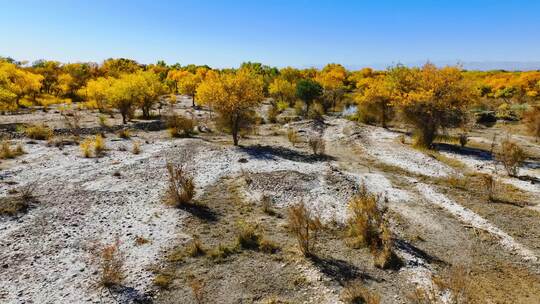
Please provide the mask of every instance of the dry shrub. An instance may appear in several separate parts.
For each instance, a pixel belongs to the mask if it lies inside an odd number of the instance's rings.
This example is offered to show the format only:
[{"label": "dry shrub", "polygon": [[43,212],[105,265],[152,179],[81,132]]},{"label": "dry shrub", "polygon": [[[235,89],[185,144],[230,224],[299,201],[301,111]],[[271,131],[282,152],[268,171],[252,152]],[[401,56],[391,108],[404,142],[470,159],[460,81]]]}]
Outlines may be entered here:
[{"label": "dry shrub", "polygon": [[114,243],[97,249],[97,257],[99,261],[100,275],[99,282],[100,286],[106,287],[108,288],[120,285],[125,277],[124,270],[125,256],[121,253],[119,248],[120,244],[118,238]]},{"label": "dry shrub", "polygon": [[520,167],[526,158],[526,155],[524,151],[517,143],[513,141],[509,138],[507,138],[501,142],[500,148],[496,156],[497,160],[502,163],[509,176],[517,176]]},{"label": "dry shrub", "polygon": [[265,238],[261,238],[261,239],[259,242],[259,250],[262,252],[271,254],[275,253],[280,250],[279,246],[273,242]]},{"label": "dry shrub", "polygon": [[495,196],[496,185],[496,181],[493,175],[489,174],[481,174],[480,176],[482,184],[484,187],[484,189],[488,198],[488,201],[492,202],[494,200]]},{"label": "dry shrub", "polygon": [[24,212],[33,204],[38,202],[34,194],[36,187],[37,183],[31,183],[27,185],[16,190],[11,191],[10,194],[15,194],[14,196],[0,197],[0,216],[14,216],[20,213]]},{"label": "dry shrub", "polygon": [[166,193],[165,202],[169,205],[173,206],[178,207],[184,206],[191,203],[191,201],[195,194],[195,186],[193,181],[193,177],[189,176],[183,166],[178,164],[167,163],[168,179],[168,187]]},{"label": "dry shrub", "polygon": [[254,250],[259,248],[260,237],[255,230],[257,229],[256,225],[242,221],[238,223],[238,229],[237,244],[239,248],[245,249],[249,249]]},{"label": "dry shrub", "polygon": [[289,142],[294,146],[300,142],[300,138],[298,134],[298,132],[291,128],[289,128],[287,132],[287,137]]},{"label": "dry shrub", "polygon": [[25,152],[21,144],[19,144],[13,149],[10,144],[9,142],[4,140],[0,142],[0,159],[12,159],[25,153]]},{"label": "dry shrub", "polygon": [[193,295],[197,303],[200,304],[204,303],[204,290],[205,284],[204,280],[196,277],[192,275],[188,277],[188,282],[191,289],[193,293]]},{"label": "dry shrub", "polygon": [[469,138],[468,139],[468,134],[466,133],[460,133],[458,136],[459,141],[460,145],[462,148],[465,147],[468,142]]},{"label": "dry shrub", "polygon": [[104,128],[108,128],[109,126],[108,120],[106,116],[104,115],[99,115],[98,118],[98,123],[100,127]]},{"label": "dry shrub", "polygon": [[168,130],[171,137],[188,137],[194,134],[194,128],[196,124],[194,120],[177,114],[171,114],[166,119],[166,125]]},{"label": "dry shrub", "polygon": [[132,153],[136,155],[141,153],[140,143],[138,141],[134,141],[132,145]]},{"label": "dry shrub", "polygon": [[124,129],[122,129],[117,132],[117,136],[120,138],[125,139],[129,139],[131,136],[130,130],[126,128]]},{"label": "dry shrub", "polygon": [[308,143],[314,155],[320,155],[324,154],[325,150],[325,143],[321,136],[314,136],[309,139]]},{"label": "dry shrub", "polygon": [[384,218],[383,212],[377,207],[377,203],[381,198],[377,195],[368,192],[366,186],[362,185],[359,192],[353,197],[349,203],[349,208],[351,215],[348,220],[347,229],[348,242],[352,247],[357,248],[368,246],[374,258],[374,263],[376,267],[385,269],[399,266],[400,262],[392,249],[393,245],[392,236]]},{"label": "dry shrub", "polygon": [[80,121],[82,117],[81,116],[80,112],[76,110],[72,110],[68,111],[62,111],[61,114],[64,120],[64,123],[69,130],[71,134],[75,135],[77,137],[79,136],[80,130]]},{"label": "dry shrub", "polygon": [[26,136],[32,139],[37,140],[46,140],[52,137],[53,135],[53,131],[47,126],[43,124],[40,125],[36,124],[34,125],[30,125],[24,128],[24,132]]},{"label": "dry shrub", "polygon": [[301,251],[305,256],[309,256],[313,253],[317,238],[318,232],[323,228],[319,218],[311,213],[306,207],[303,201],[300,202],[288,208],[288,229],[293,233],[297,240]]},{"label": "dry shrub", "polygon": [[206,250],[203,246],[201,242],[198,238],[194,238],[188,245],[186,249],[186,252],[188,256],[195,257],[203,256],[206,254]]},{"label": "dry shrub", "polygon": [[210,258],[217,262],[221,262],[222,261],[229,256],[230,256],[237,252],[237,250],[236,246],[232,245],[233,246],[228,246],[220,243],[215,249],[210,252]]},{"label": "dry shrub", "polygon": [[173,278],[173,276],[169,274],[163,273],[159,273],[154,277],[153,282],[154,285],[162,289],[167,289],[171,285]]},{"label": "dry shrub", "polygon": [[346,285],[341,294],[341,299],[344,303],[349,304],[380,304],[380,296],[370,291],[365,287],[363,286],[361,282],[356,281],[347,285]]},{"label": "dry shrub", "polygon": [[85,158],[89,158],[94,156],[98,157],[103,155],[103,154],[106,149],[104,138],[100,135],[96,135],[92,140],[92,138],[88,138],[84,140],[80,143],[80,147],[82,154]]},{"label": "dry shrub", "polygon": [[261,205],[262,211],[266,214],[273,216],[277,214],[276,213],[273,209],[273,205],[272,198],[268,195],[263,195],[261,201]]}]

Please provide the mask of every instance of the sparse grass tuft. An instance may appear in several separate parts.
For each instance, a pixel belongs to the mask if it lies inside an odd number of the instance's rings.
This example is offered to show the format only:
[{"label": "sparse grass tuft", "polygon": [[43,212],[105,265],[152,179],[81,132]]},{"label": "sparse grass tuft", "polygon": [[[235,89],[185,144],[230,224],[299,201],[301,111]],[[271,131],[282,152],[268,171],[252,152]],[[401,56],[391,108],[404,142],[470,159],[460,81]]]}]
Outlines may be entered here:
[{"label": "sparse grass tuft", "polygon": [[105,142],[102,136],[100,135],[96,135],[93,139],[89,138],[87,138],[80,143],[80,147],[82,154],[85,158],[89,158],[94,156],[98,157],[103,155],[103,154],[106,149]]},{"label": "sparse grass tuft", "polygon": [[167,289],[171,285],[173,280],[173,276],[169,274],[162,273],[158,273],[154,278],[153,280],[153,284],[158,287],[162,289]]},{"label": "sparse grass tuft", "polygon": [[21,144],[19,144],[13,149],[10,144],[9,142],[4,140],[0,142],[0,159],[12,159],[24,154],[25,152]]},{"label": "sparse grass tuft", "polygon": [[267,195],[263,195],[262,199],[261,200],[261,208],[264,213],[271,216],[275,216],[276,214],[276,213],[273,208],[273,204],[272,199],[271,197]]},{"label": "sparse grass tuft", "polygon": [[288,229],[293,233],[297,240],[300,250],[305,256],[309,256],[313,253],[315,246],[318,232],[323,228],[319,218],[313,215],[306,207],[303,201],[300,202],[288,208]]},{"label": "sparse grass tuft", "polygon": [[198,238],[194,238],[188,245],[186,249],[186,254],[192,257],[196,257],[203,256],[206,254],[206,250],[203,246],[201,242]]},{"label": "sparse grass tuft", "polygon": [[256,226],[252,224],[243,221],[238,223],[238,230],[237,243],[240,248],[245,249],[249,249],[254,250],[259,248],[260,236],[256,232]]},{"label": "sparse grass tuft", "polygon": [[40,125],[36,124],[34,125],[30,125],[24,128],[24,132],[26,136],[32,139],[37,140],[47,140],[53,136],[53,132],[50,128],[43,124]]},{"label": "sparse grass tuft", "polygon": [[344,303],[349,304],[380,304],[380,296],[368,290],[361,282],[356,281],[347,285],[346,285],[341,294],[341,299]]},{"label": "sparse grass tuft", "polygon": [[127,139],[131,138],[131,134],[129,129],[125,128],[118,131],[117,134],[118,137],[123,139]]},{"label": "sparse grass tuft", "polygon": [[325,143],[321,136],[314,136],[309,139],[308,143],[314,155],[323,155],[325,151]]},{"label": "sparse grass tuft", "polygon": [[392,250],[393,244],[391,234],[384,219],[384,215],[382,211],[378,209],[377,204],[381,198],[377,195],[369,193],[365,185],[362,185],[359,192],[353,197],[349,203],[349,209],[352,213],[347,224],[347,232],[348,242],[352,247],[357,248],[368,246],[374,258],[374,262],[375,266],[383,269],[395,267],[399,265],[399,260]]},{"label": "sparse grass tuft", "polygon": [[205,298],[204,297],[205,291],[204,293],[205,281],[192,275],[191,274],[188,278],[188,282],[191,289],[193,293],[193,295],[196,301],[196,303],[200,304],[204,303]]},{"label": "sparse grass tuft", "polygon": [[19,189],[10,191],[9,193],[14,195],[9,196],[0,198],[0,216],[16,216],[17,214],[25,212],[33,204],[37,203],[37,200],[34,194],[36,187],[36,183],[32,183]]},{"label": "sparse grass tuft", "polygon": [[194,127],[196,126],[196,122],[192,119],[176,114],[171,114],[166,119],[166,125],[170,136],[174,138],[179,137],[191,137],[194,133]]},{"label": "sparse grass tuft", "polygon": [[294,146],[295,146],[300,142],[300,138],[298,134],[298,132],[291,128],[289,128],[287,132],[287,137],[289,142]]},{"label": "sparse grass tuft", "polygon": [[192,199],[195,194],[195,186],[192,177],[187,174],[185,169],[183,166],[170,163],[167,164],[168,178],[168,187],[166,193],[165,199],[165,203],[171,206],[179,207],[184,206],[191,203]]},{"label": "sparse grass tuft", "polygon": [[140,144],[138,141],[134,141],[132,145],[132,153],[136,155],[137,155],[141,153],[141,149]]},{"label": "sparse grass tuft", "polygon": [[215,249],[210,252],[210,258],[216,262],[221,262],[226,258],[236,253],[236,247],[234,246],[229,246],[221,244],[219,244]]},{"label": "sparse grass tuft", "polygon": [[119,240],[117,240],[111,244],[98,249],[98,255],[100,272],[99,283],[102,287],[110,288],[121,284],[125,277],[124,270],[125,256],[121,253],[119,248],[120,244]]}]

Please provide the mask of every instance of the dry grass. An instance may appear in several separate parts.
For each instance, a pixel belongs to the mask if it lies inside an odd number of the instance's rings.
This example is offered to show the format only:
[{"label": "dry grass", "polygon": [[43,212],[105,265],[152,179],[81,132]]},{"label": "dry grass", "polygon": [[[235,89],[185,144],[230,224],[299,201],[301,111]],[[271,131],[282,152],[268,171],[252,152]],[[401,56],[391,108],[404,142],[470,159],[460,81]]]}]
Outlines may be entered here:
[{"label": "dry grass", "polygon": [[257,227],[253,224],[242,221],[237,224],[238,228],[237,243],[238,247],[244,249],[249,249],[254,250],[259,248],[260,236],[256,232]]},{"label": "dry grass", "polygon": [[166,119],[166,125],[170,136],[174,138],[179,137],[188,137],[194,135],[194,127],[196,126],[196,122],[192,119],[176,114],[171,114]]},{"label": "dry grass", "polygon": [[509,176],[517,176],[519,172],[519,168],[526,159],[526,155],[524,151],[517,143],[513,141],[509,138],[507,138],[501,142],[500,147],[496,154],[496,159],[502,163]]},{"label": "dry grass", "polygon": [[10,196],[0,198],[0,216],[15,216],[26,211],[33,204],[37,203],[37,200],[35,196],[36,183],[32,183],[28,185],[16,190],[10,191]]},{"label": "dry grass", "polygon": [[374,259],[375,266],[383,269],[399,267],[400,262],[392,249],[393,243],[390,231],[384,219],[384,215],[382,211],[378,209],[377,204],[381,198],[377,195],[369,193],[364,185],[362,185],[359,192],[353,197],[349,203],[349,209],[351,213],[347,225],[347,232],[348,242],[353,248],[369,247]]},{"label": "dry grass", "polygon": [[184,206],[190,204],[195,194],[195,186],[193,181],[193,177],[189,176],[183,166],[176,164],[168,163],[166,167],[168,172],[168,186],[165,197],[165,203],[171,206],[178,207]]},{"label": "dry grass", "polygon": [[12,147],[9,142],[5,140],[0,142],[0,159],[12,159],[24,154],[25,152],[21,144],[17,144],[15,148],[12,148]]},{"label": "dry grass", "polygon": [[204,256],[206,254],[206,250],[203,246],[201,242],[198,238],[194,238],[187,246],[186,250],[186,254],[189,256],[194,257]]},{"label": "dry grass", "polygon": [[129,129],[125,128],[118,131],[117,134],[118,137],[123,139],[127,139],[131,138],[131,133]]},{"label": "dry grass", "polygon": [[86,158],[95,157],[93,156],[98,157],[103,155],[106,148],[105,142],[104,138],[100,135],[96,135],[93,139],[91,138],[87,138],[80,143],[80,147],[82,155]]},{"label": "dry grass", "polygon": [[53,136],[53,132],[50,128],[43,124],[40,125],[36,124],[34,125],[30,125],[24,128],[24,132],[26,136],[32,139],[37,140],[47,140]]},{"label": "dry grass", "polygon": [[191,275],[191,276],[188,277],[188,282],[193,294],[195,301],[199,304],[201,304],[205,302],[205,291],[204,293],[205,284],[204,280]]},{"label": "dry grass", "polygon": [[118,239],[115,242],[109,245],[97,249],[97,257],[99,264],[99,285],[103,287],[109,288],[120,285],[125,278],[124,269],[125,257],[120,251],[119,247],[120,243]]},{"label": "dry grass", "polygon": [[287,132],[287,137],[289,142],[294,146],[296,146],[300,141],[300,137],[298,134],[298,132],[291,128],[289,128]]},{"label": "dry grass", "polygon": [[325,151],[325,143],[321,136],[314,136],[309,139],[308,143],[314,155],[323,155]]},{"label": "dry grass", "polygon": [[370,291],[360,282],[356,281],[345,286],[340,296],[342,301],[347,304],[380,304],[380,296]]},{"label": "dry grass", "polygon": [[272,199],[271,197],[267,195],[263,195],[261,201],[261,208],[264,213],[271,216],[275,216],[276,214],[275,210],[273,208],[273,204]]},{"label": "dry grass", "polygon": [[460,266],[455,266],[442,272],[438,275],[432,277],[432,286],[425,288],[416,287],[414,291],[407,295],[409,302],[413,304],[441,304],[445,303],[458,304],[463,304],[476,303],[473,299],[472,295],[475,293],[473,283],[470,279],[468,274],[464,267]]},{"label": "dry grass", "polygon": [[162,289],[167,289],[171,285],[174,278],[172,275],[164,273],[159,273],[154,277],[153,282],[153,284],[158,287]]},{"label": "dry grass", "polygon": [[305,256],[309,256],[313,254],[316,243],[318,232],[323,228],[319,218],[311,213],[306,207],[303,201],[300,202],[288,208],[287,226],[290,231],[296,237],[300,250]]},{"label": "dry grass", "polygon": [[137,155],[141,153],[141,149],[140,144],[138,141],[134,141],[132,145],[132,153],[136,155]]}]

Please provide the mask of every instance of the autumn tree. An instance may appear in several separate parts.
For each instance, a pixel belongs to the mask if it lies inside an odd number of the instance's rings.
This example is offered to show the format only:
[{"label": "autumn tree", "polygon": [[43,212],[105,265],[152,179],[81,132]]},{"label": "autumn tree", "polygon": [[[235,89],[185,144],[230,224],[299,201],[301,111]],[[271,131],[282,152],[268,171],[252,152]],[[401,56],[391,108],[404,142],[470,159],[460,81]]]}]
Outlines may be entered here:
[{"label": "autumn tree", "polygon": [[108,108],[107,99],[110,88],[113,80],[111,78],[99,77],[99,78],[88,81],[87,85],[79,90],[78,94],[84,98],[95,103],[97,107],[100,112],[107,112]]},{"label": "autumn tree", "polygon": [[432,143],[440,129],[459,126],[464,123],[466,116],[466,107],[476,98],[476,92],[469,82],[465,80],[459,68],[451,67],[438,68],[429,63],[420,68],[409,68],[402,66],[397,66],[389,69],[388,74],[391,88],[394,92],[393,105],[399,108],[405,121],[411,124],[415,128],[416,145],[424,147],[431,147]]},{"label": "autumn tree", "polygon": [[324,94],[329,101],[330,101],[330,105],[327,105],[326,108],[335,108],[335,107],[343,97],[345,90],[345,82],[347,78],[347,71],[342,65],[338,64],[327,64],[323,69],[317,76],[315,80],[321,84],[324,90]]},{"label": "autumn tree", "polygon": [[263,81],[259,75],[255,75],[251,70],[241,69],[234,73],[224,73],[217,75],[207,76],[203,82],[198,87],[196,96],[201,103],[209,105],[219,113],[220,122],[231,132],[233,139],[234,145],[238,145],[239,132],[243,128],[247,127],[252,121],[254,113],[254,108],[261,102],[264,97],[263,92]]},{"label": "autumn tree", "polygon": [[152,71],[148,71],[144,72],[139,72],[134,74],[135,78],[135,82],[138,88],[138,105],[141,109],[144,118],[150,118],[150,112],[152,108],[158,100],[159,96],[165,92],[165,88],[161,81],[160,82],[159,76]]},{"label": "autumn tree", "polygon": [[540,137],[540,105],[536,105],[524,113],[523,118],[523,120],[528,130],[536,139],[537,142]]},{"label": "autumn tree", "polygon": [[309,108],[313,101],[317,99],[322,95],[323,91],[322,87],[318,82],[308,79],[303,79],[298,82],[296,86],[296,96],[300,99],[305,103],[307,108],[306,112],[309,112]]},{"label": "autumn tree", "polygon": [[362,108],[362,112],[367,112],[367,115],[373,115],[381,125],[382,127],[386,128],[388,120],[392,118],[394,113],[392,103],[392,91],[389,83],[385,77],[381,76],[373,78],[363,78],[369,81],[362,82],[361,90],[355,98],[360,108]]},{"label": "autumn tree", "polygon": [[178,75],[178,80],[177,80],[179,92],[192,98],[192,106],[195,107],[195,99],[197,88],[202,80],[202,75],[197,73],[191,73],[187,71],[181,71],[180,75]]},{"label": "autumn tree", "polygon": [[102,73],[108,76],[116,77],[120,77],[121,74],[131,74],[137,71],[141,70],[141,65],[137,62],[135,60],[123,58],[109,58],[103,62],[100,68],[101,72]]},{"label": "autumn tree", "polygon": [[272,82],[269,87],[269,94],[277,101],[285,103],[291,105],[294,100],[296,96],[296,88],[294,84],[281,77],[277,77]]},{"label": "autumn tree", "polygon": [[[11,63],[5,62],[0,62],[0,87],[4,91],[3,95],[5,100],[11,100],[15,103],[15,107],[20,107],[20,101],[23,97],[38,94],[42,85],[43,76],[26,71]],[[13,98],[8,98],[8,96],[12,96]]]}]

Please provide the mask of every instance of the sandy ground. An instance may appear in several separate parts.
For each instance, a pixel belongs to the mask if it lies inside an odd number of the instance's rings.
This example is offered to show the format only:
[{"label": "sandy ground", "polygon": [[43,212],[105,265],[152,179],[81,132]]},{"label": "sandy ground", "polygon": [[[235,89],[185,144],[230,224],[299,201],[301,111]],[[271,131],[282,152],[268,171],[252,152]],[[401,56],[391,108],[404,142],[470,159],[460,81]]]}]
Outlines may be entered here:
[{"label": "sandy ground", "polygon": [[[228,137],[201,136],[191,139],[167,139],[164,132],[140,133],[130,140],[116,140],[113,135],[107,138],[107,151],[105,157],[86,159],[81,157],[78,146],[67,146],[62,150],[47,146],[45,142],[24,145],[28,154],[4,164],[0,176],[0,195],[6,196],[10,190],[36,182],[39,204],[18,218],[0,218],[0,303],[114,303],[114,297],[97,287],[97,266],[92,257],[92,247],[119,239],[121,251],[126,255],[127,276],[124,290],[114,296],[125,304],[151,296],[156,292],[152,285],[153,273],[148,269],[157,263],[178,241],[192,238],[182,227],[188,213],[165,206],[160,202],[166,186],[165,163],[170,162],[185,163],[194,176],[199,195],[226,177],[246,177],[253,181],[245,190],[246,199],[256,202],[264,195],[273,196],[276,207],[281,209],[302,199],[326,222],[344,223],[348,217],[347,202],[363,182],[370,191],[385,195],[387,207],[405,222],[405,227],[397,220],[391,222],[397,238],[406,238],[405,232],[421,233],[430,238],[424,249],[451,263],[461,258],[448,251],[463,246],[470,246],[471,250],[486,249],[486,257],[476,257],[476,253],[464,253],[464,259],[507,260],[537,273],[540,250],[522,244],[520,237],[509,233],[484,216],[465,206],[437,184],[435,180],[458,174],[457,170],[397,141],[398,133],[371,126],[360,126],[343,119],[329,119],[323,127],[307,122],[292,123],[281,129],[294,128],[306,137],[318,134],[325,140],[328,158],[314,158],[304,143],[295,148],[282,136],[271,136],[269,130],[250,137],[243,142],[244,147],[234,147],[223,143]],[[431,286],[431,277],[438,269],[431,259],[406,246],[396,246],[397,253],[405,263],[395,277],[396,282],[416,284],[425,287]],[[531,194],[533,209],[539,202],[540,186],[500,175],[501,179]],[[490,166],[490,161],[443,152],[464,162],[469,170],[481,171]],[[339,303],[337,292],[321,284],[319,303]],[[480,244],[465,226],[481,230],[495,238],[494,245]],[[311,280],[317,283],[324,274],[310,265],[299,265],[300,269]],[[401,303],[404,297],[388,293],[383,298],[383,303]],[[142,154],[134,155],[130,151],[133,140],[141,141]],[[151,241],[141,247],[134,242],[137,237],[143,237]],[[540,177],[538,169],[523,169],[528,175]],[[389,167],[400,168],[394,172],[384,171]]]}]

